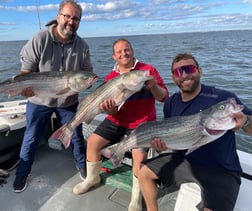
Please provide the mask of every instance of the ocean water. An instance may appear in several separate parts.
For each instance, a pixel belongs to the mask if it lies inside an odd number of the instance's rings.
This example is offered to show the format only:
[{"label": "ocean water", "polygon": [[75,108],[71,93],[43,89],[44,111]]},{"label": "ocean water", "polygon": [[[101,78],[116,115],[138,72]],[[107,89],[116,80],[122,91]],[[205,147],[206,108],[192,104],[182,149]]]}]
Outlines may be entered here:
[{"label": "ocean water", "polygon": [[[217,87],[226,89],[236,93],[245,104],[252,108],[252,30],[243,30],[241,31],[225,31],[172,34],[147,35],[125,36],[132,44],[136,58],[146,63],[150,63],[156,67],[163,78],[171,94],[178,90],[171,80],[170,68],[172,59],[177,53],[185,52],[192,53],[197,59],[203,71],[203,76],[201,80],[204,84],[213,85]],[[92,63],[94,67],[94,72],[101,78],[92,88],[80,94],[81,97],[90,92],[102,83],[104,76],[113,68],[114,62],[112,56],[112,46],[114,41],[120,37],[105,37],[85,38],[90,47]],[[9,41],[7,42],[0,42],[0,67],[1,81],[9,78],[17,73],[20,69],[19,52],[26,41]],[[252,137],[245,134],[239,131],[237,134],[237,145],[239,149],[247,152],[252,153]],[[15,97],[8,99],[7,96],[0,95],[0,102],[21,99],[23,97]],[[162,104],[157,102],[157,110],[158,118],[162,118]],[[85,35],[80,34],[80,36],[85,37]]]}]

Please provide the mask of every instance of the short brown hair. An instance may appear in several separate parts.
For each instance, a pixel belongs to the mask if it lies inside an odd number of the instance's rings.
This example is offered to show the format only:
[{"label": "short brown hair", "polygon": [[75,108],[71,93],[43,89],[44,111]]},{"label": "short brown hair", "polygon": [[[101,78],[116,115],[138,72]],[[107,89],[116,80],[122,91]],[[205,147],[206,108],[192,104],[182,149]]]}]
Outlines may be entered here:
[{"label": "short brown hair", "polygon": [[58,12],[60,13],[62,9],[66,4],[70,4],[77,8],[79,10],[80,14],[80,19],[82,15],[82,8],[80,4],[78,3],[76,2],[78,1],[72,0],[64,0],[60,3]]},{"label": "short brown hair", "polygon": [[199,67],[199,64],[195,57],[191,54],[187,53],[180,53],[176,55],[173,59],[171,67],[171,71],[173,71],[173,67],[174,63],[178,62],[184,59],[192,59],[194,61],[197,68]]},{"label": "short brown hair", "polygon": [[116,53],[114,51],[114,47],[117,43],[122,41],[128,43],[128,44],[132,50],[133,50],[132,46],[129,40],[128,40],[124,38],[119,38],[121,39],[117,39],[113,44],[113,53]]}]

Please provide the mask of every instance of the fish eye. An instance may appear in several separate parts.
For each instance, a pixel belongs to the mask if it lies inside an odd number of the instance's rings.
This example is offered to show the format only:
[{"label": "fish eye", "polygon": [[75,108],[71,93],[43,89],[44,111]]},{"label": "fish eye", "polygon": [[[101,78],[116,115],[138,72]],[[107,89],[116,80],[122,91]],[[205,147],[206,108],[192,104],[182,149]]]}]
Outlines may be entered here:
[{"label": "fish eye", "polygon": [[220,109],[223,110],[225,109],[225,105],[220,105]]}]

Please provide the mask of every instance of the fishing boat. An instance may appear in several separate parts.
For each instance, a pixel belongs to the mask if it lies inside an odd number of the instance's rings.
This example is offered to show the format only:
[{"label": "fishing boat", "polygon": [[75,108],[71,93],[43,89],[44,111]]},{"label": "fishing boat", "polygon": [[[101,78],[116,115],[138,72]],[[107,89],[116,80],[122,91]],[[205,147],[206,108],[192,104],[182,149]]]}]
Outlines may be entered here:
[{"label": "fishing boat", "polygon": [[[103,166],[101,170],[102,185],[95,189],[83,195],[77,196],[72,193],[73,186],[81,181],[79,174],[75,167],[72,154],[70,149],[64,149],[60,147],[54,147],[58,144],[48,139],[50,133],[55,129],[55,121],[52,120],[45,138],[39,145],[31,174],[28,178],[28,186],[26,190],[19,194],[14,192],[12,186],[15,176],[15,167],[14,163],[18,163],[17,156],[17,152],[19,152],[25,127],[25,122],[26,100],[16,101],[0,103],[0,153],[1,165],[8,163],[8,169],[10,176],[6,179],[7,183],[0,186],[0,209],[6,211],[20,210],[33,211],[37,210],[42,211],[52,210],[57,211],[73,211],[77,210],[90,211],[101,211],[105,210],[114,211],[124,211],[128,210],[128,205],[130,201],[132,181],[131,165],[132,161],[130,156],[125,157],[123,161],[118,167],[114,168],[110,161],[103,157]],[[174,186],[167,189],[158,188],[158,201],[160,211],[197,211],[195,207],[200,201],[200,191],[198,186],[193,183],[186,183],[181,186],[178,191]],[[243,170],[242,182],[237,202],[234,211],[246,211],[250,210],[250,194],[252,191],[252,154],[238,150],[239,155]],[[89,135],[104,117],[102,114],[97,116],[89,125],[83,124],[83,134],[86,139]],[[10,162],[11,159],[15,161]]]}]

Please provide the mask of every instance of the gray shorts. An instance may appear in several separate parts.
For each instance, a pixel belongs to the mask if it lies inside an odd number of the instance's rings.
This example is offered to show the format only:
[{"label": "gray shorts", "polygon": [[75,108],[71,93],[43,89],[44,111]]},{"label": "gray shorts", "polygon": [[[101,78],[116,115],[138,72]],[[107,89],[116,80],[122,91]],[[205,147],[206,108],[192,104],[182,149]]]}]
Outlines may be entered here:
[{"label": "gray shorts", "polygon": [[94,133],[104,138],[109,141],[111,145],[119,142],[125,135],[129,135],[132,130],[133,129],[129,129],[122,127],[121,127],[115,124],[109,120],[108,119],[104,119],[95,130]]},{"label": "gray shorts", "polygon": [[161,154],[160,156],[147,160],[143,162],[157,175],[159,179],[157,182],[161,185],[167,187],[173,184],[177,185],[179,187],[181,184],[189,182],[194,182],[198,184],[201,188],[201,192],[202,202],[196,207],[200,210],[203,210],[203,208],[207,208],[211,209],[215,211],[232,211],[235,205],[239,190],[241,182],[240,178],[241,174],[240,172],[228,171],[220,169],[213,169],[189,163],[186,159],[178,153],[174,154],[170,154]]},{"label": "gray shorts", "polygon": [[[104,138],[110,142],[109,146],[117,143],[121,141],[124,137],[129,135],[133,129],[130,129],[119,126],[115,124],[109,120],[105,118],[95,130],[94,133]],[[144,153],[148,152],[148,148],[140,148],[141,152]]]}]

